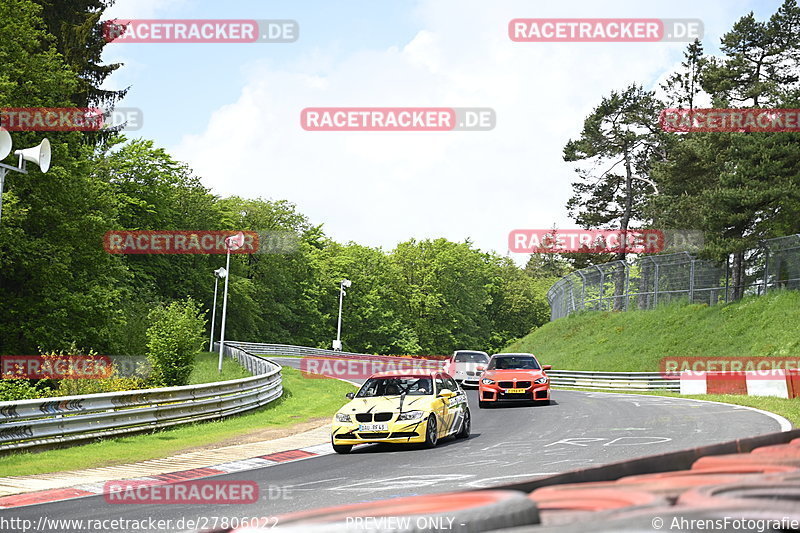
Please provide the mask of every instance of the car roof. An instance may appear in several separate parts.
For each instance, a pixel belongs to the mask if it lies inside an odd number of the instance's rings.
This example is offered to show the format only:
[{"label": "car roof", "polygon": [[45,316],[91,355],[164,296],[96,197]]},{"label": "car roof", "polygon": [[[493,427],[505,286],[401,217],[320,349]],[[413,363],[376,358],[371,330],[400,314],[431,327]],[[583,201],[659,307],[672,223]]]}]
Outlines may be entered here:
[{"label": "car roof", "polygon": [[500,353],[499,354],[495,354],[491,357],[527,357],[535,358],[534,354],[528,353]]},{"label": "car roof", "polygon": [[461,353],[475,353],[479,354],[488,355],[487,353],[483,351],[473,350],[455,350],[453,355]]},{"label": "car roof", "polygon": [[410,371],[394,370],[396,371],[391,371],[379,372],[374,374],[369,378],[396,377],[410,377],[414,378],[425,377],[432,377],[438,373],[442,373],[444,372],[430,371],[425,372],[423,371]]}]

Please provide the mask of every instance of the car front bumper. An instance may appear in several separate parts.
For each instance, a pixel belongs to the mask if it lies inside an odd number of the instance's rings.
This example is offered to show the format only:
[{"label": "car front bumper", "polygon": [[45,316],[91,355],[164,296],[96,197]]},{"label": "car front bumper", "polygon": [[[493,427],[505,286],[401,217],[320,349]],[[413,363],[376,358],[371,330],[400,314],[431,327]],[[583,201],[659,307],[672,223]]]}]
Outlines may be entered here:
[{"label": "car front bumper", "polygon": [[525,389],[524,393],[509,393],[504,389],[496,385],[491,385],[480,383],[479,388],[479,400],[483,402],[490,402],[537,401],[544,401],[550,399],[550,382],[544,384],[534,385]]},{"label": "car front bumper", "polygon": [[339,445],[354,445],[366,443],[421,443],[426,441],[427,416],[418,421],[393,421],[387,422],[387,430],[381,430],[360,432],[358,422],[346,423],[334,421],[332,428],[332,443]]}]

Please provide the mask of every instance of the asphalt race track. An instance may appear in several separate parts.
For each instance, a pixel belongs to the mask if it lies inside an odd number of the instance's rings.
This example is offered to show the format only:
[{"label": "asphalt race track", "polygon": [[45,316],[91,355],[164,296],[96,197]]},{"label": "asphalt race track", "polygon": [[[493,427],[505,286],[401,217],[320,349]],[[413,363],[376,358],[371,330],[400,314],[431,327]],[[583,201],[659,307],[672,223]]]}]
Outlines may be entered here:
[{"label": "asphalt race track", "polygon": [[[217,477],[226,480],[255,480],[260,486],[261,502],[249,505],[123,505],[106,503],[101,495],[0,511],[0,518],[22,517],[36,521],[38,517],[114,519],[172,519],[221,516],[230,517],[268,516],[311,508],[418,494],[485,487],[648,455],[727,441],[738,438],[780,431],[781,427],[777,420],[765,414],[735,406],[661,397],[555,390],[551,406],[519,406],[482,410],[477,407],[477,391],[467,390],[473,417],[471,438],[464,440],[446,439],[434,450],[380,445],[357,446],[349,456],[333,454]],[[280,359],[280,363],[296,366],[299,360]]]}]

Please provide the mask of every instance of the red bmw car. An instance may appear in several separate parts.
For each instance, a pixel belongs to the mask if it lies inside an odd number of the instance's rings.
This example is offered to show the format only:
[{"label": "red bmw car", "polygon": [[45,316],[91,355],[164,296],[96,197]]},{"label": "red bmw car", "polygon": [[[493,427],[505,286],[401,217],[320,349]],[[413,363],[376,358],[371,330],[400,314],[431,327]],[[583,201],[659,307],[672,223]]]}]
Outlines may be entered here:
[{"label": "red bmw car", "polygon": [[537,404],[546,405],[550,403],[550,384],[549,379],[545,371],[551,369],[550,365],[542,366],[533,354],[527,353],[504,353],[493,355],[480,379],[479,388],[479,407],[484,408],[503,402],[533,402]]}]

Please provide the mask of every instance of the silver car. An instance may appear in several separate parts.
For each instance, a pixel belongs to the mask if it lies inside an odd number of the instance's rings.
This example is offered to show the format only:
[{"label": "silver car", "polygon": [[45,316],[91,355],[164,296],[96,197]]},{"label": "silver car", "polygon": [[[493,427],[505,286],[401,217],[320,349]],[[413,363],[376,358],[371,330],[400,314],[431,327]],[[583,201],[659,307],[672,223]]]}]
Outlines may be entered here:
[{"label": "silver car", "polygon": [[489,355],[485,352],[469,350],[456,350],[445,365],[444,370],[463,386],[478,386],[481,374],[485,369],[490,359]]}]

